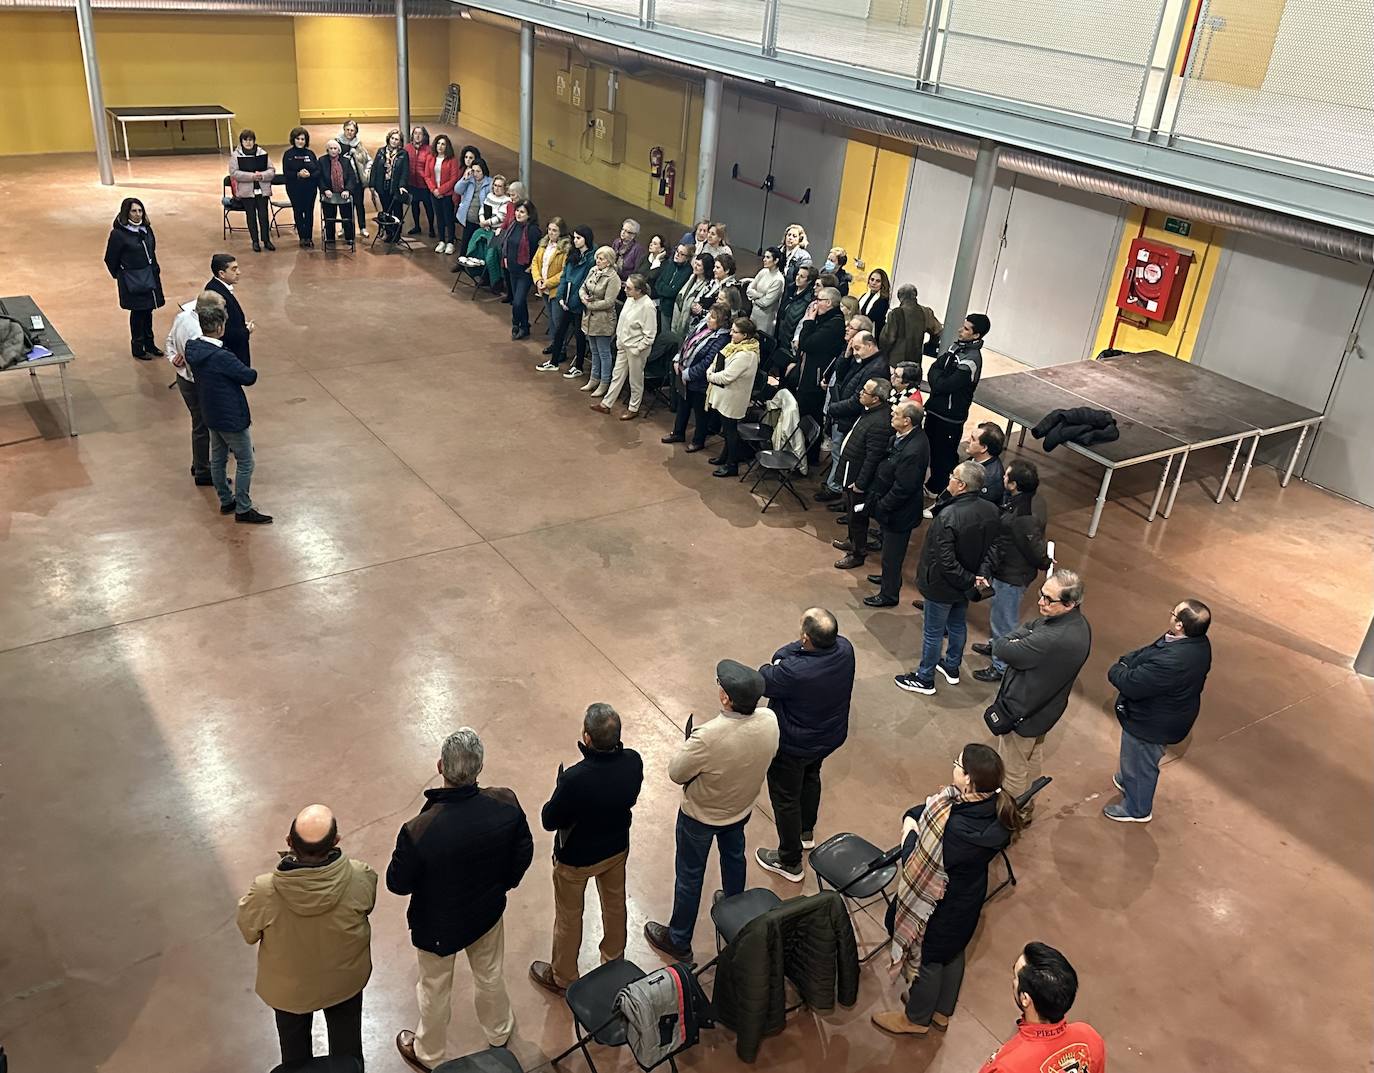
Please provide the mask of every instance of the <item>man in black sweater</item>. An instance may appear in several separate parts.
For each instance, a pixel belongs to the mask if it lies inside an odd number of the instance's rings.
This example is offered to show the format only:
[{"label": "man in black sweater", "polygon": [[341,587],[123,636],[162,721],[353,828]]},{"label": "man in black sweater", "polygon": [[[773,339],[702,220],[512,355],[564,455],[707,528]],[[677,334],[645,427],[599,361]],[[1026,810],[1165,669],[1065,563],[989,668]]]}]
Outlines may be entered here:
[{"label": "man in black sweater", "polygon": [[643,781],[643,763],[639,753],[622,745],[620,716],[610,704],[594,703],[585,710],[582,738],[577,745],[584,758],[566,771],[560,766],[553,794],[541,811],[543,829],[555,832],[553,873],[555,916],[551,962],[534,961],[529,968],[534,983],[560,994],[579,976],[578,961],[582,938],[585,892],[588,881],[595,878],[602,912],[603,935],[600,950],[602,964],[623,957],[627,943],[626,870],[632,814]]},{"label": "man in black sweater", "polygon": [[862,412],[841,443],[839,478],[847,496],[849,534],[847,539],[832,541],[833,546],[847,554],[833,565],[838,569],[850,569],[860,566],[865,562],[872,509],[870,486],[893,438],[888,399],[888,382],[881,378],[873,378],[865,383],[859,395]]},{"label": "man in black sweater", "polygon": [[426,1071],[443,1063],[451,1012],[451,989],[456,953],[465,950],[474,979],[476,1016],[491,1047],[504,1047],[514,1028],[514,1017],[503,976],[503,916],[508,892],[519,884],[533,858],[533,841],[526,817],[512,789],[495,787],[480,789],[476,783],[484,762],[484,746],[474,730],[465,726],[445,739],[438,764],[444,786],[425,791],[426,802],[419,814],[401,828],[386,876],[387,890],[411,899],[406,915],[419,965],[419,1019],[416,1031],[402,1030],[395,1039],[400,1055],[416,1069]]},{"label": "man in black sweater", "polygon": [[[997,747],[1005,769],[1003,791],[1016,799],[1041,775],[1041,757],[1045,738],[1065,712],[1074,681],[1091,652],[1091,626],[1080,611],[1084,588],[1081,578],[1070,570],[1059,570],[1045,579],[1038,600],[1039,616],[992,643],[992,655],[1008,666],[994,704],[999,717],[1010,724],[1011,730],[997,737]],[[1029,824],[1034,807],[1033,802],[1021,812],[1024,823]]]},{"label": "man in black sweater", "polygon": [[882,574],[868,576],[868,582],[880,585],[880,592],[864,599],[864,604],[871,607],[892,607],[898,605],[902,584],[901,573],[913,531],[921,524],[923,504],[922,484],[929,462],[929,450],[925,435],[921,428],[922,408],[916,401],[902,399],[893,406],[890,424],[895,435],[886,458],[880,463],[871,487],[872,517],[880,524],[882,532]]},{"label": "man in black sweater", "polygon": [[1126,654],[1108,670],[1108,680],[1119,692],[1114,708],[1122,728],[1118,772],[1112,780],[1124,797],[1119,804],[1109,804],[1102,811],[1107,818],[1121,822],[1148,822],[1152,817],[1152,802],[1158,778],[1160,761],[1167,746],[1183,741],[1190,733],[1200,710],[1200,699],[1211,664],[1210,642],[1206,635],[1210,624],[1210,609],[1198,599],[1186,599],[1174,607],[1167,632],[1150,645]]},{"label": "man in black sweater", "polygon": [[955,343],[935,360],[928,373],[930,392],[925,404],[925,429],[931,450],[931,467],[927,488],[932,495],[940,495],[958,461],[958,447],[977,385],[981,377],[983,340],[990,329],[990,321],[985,314],[971,313],[966,316]]},{"label": "man in black sweater", "polygon": [[760,866],[794,882],[803,881],[802,851],[813,846],[821,789],[820,771],[825,758],[846,741],[855,671],[855,655],[851,642],[839,634],[835,616],[825,608],[813,607],[803,613],[800,638],[778,649],[770,663],[759,668],[769,705],[779,720],[779,746],[766,777],[779,840],[777,849],[758,848],[755,859]]}]

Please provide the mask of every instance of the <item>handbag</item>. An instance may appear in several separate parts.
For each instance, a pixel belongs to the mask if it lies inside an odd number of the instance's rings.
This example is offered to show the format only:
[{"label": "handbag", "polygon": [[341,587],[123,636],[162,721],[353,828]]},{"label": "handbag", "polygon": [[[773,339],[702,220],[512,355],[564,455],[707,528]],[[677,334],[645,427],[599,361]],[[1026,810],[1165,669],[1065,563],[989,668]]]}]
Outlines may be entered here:
[{"label": "handbag", "polygon": [[1000,696],[1000,690],[998,697],[993,700],[984,713],[983,718],[986,725],[991,733],[997,736],[1002,736],[1012,732],[1022,719],[1013,719],[997,707]]}]

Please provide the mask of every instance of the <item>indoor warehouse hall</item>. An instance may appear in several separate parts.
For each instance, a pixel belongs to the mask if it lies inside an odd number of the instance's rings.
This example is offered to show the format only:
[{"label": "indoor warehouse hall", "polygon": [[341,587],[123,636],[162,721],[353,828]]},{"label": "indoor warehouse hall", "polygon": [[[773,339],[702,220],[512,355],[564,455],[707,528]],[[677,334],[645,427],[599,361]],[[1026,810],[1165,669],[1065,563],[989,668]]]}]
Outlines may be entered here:
[{"label": "indoor warehouse hall", "polygon": [[[0,370],[0,750],[7,934],[0,1041],[14,1071],[438,1070],[454,1073],[633,1068],[972,1071],[1226,1068],[1363,1062],[1370,1046],[1370,679],[1361,673],[1374,601],[1374,546],[1357,355],[1372,267],[1265,231],[1045,179],[1027,155],[852,126],[795,101],[726,84],[714,114],[684,72],[588,69],[595,106],[628,118],[620,164],[566,145],[553,79],[576,54],[543,37],[531,42],[539,84],[527,155],[519,150],[519,35],[480,20],[411,18],[412,69],[435,73],[398,124],[394,67],[326,84],[317,46],[386,42],[393,19],[258,17],[259,64],[286,103],[127,85],[106,70],[107,103],[127,109],[222,99],[233,123],[156,119],[109,126],[111,186],[90,148],[10,145],[0,160],[0,202],[26,206],[26,225],[0,232],[0,355],[23,350]],[[136,27],[154,45],[158,17],[95,11],[96,46]],[[58,41],[52,13],[0,14],[30,40]],[[181,34],[225,28],[238,17],[175,15]],[[458,115],[439,115],[447,83],[463,86]]]}]

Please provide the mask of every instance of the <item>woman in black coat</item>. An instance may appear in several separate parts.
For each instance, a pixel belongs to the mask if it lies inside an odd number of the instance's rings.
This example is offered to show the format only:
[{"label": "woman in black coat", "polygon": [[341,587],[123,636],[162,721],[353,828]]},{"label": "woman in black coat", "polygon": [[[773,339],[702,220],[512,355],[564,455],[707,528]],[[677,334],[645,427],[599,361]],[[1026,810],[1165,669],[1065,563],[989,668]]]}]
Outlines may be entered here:
[{"label": "woman in black coat", "polygon": [[129,311],[129,319],[132,356],[146,361],[164,355],[154,342],[152,311],[165,304],[156,254],[156,240],[143,204],[138,198],[125,198],[114,221],[103,260],[112,278],[117,281],[120,307]]},{"label": "woman in black coat", "polygon": [[[377,151],[370,173],[369,184],[378,196],[382,212],[394,217],[399,221],[404,218],[408,201],[409,173],[409,159],[404,147],[402,134],[397,127],[388,132],[384,145]],[[383,237],[388,243],[395,243],[400,238],[401,226],[399,222],[388,226]]]},{"label": "woman in black coat", "polygon": [[313,248],[313,227],[315,207],[319,183],[319,161],[315,153],[309,148],[310,136],[306,129],[298,126],[291,131],[289,148],[283,153],[282,170],[301,248]]},{"label": "woman in black coat", "polygon": [[[936,901],[915,947],[905,949],[904,965],[919,964],[917,976],[902,997],[905,1009],[875,1013],[871,1019],[880,1028],[893,1034],[926,1035],[931,1025],[944,1031],[954,1011],[963,979],[965,950],[976,932],[987,891],[989,865],[1021,825],[1015,802],[1002,790],[1004,767],[996,751],[984,744],[967,744],[954,760],[951,784],[907,812],[904,818],[903,871],[895,901],[889,906],[888,927],[892,932],[898,914],[920,917],[920,906]],[[934,856],[945,879],[942,893],[929,865]],[[903,937],[894,932],[900,946]]]}]

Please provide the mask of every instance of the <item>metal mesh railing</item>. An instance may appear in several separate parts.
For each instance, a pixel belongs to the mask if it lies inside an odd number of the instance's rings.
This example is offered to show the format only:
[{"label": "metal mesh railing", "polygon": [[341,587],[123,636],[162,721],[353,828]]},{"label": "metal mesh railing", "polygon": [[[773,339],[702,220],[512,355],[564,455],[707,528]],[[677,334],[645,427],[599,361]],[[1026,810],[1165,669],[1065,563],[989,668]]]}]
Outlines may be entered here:
[{"label": "metal mesh railing", "polygon": [[655,23],[703,35],[720,37],[752,44],[762,47],[765,7],[765,0],[655,0]]},{"label": "metal mesh railing", "polygon": [[847,4],[838,9],[826,0],[778,0],[777,47],[779,51],[884,73],[897,77],[915,79],[918,75],[924,30],[925,0],[868,0],[866,5]]},{"label": "metal mesh railing", "polygon": [[949,14],[936,62],[938,84],[1134,126],[1153,53],[1165,0],[1143,0],[1126,5],[1112,0],[1081,0],[1072,4],[1057,0],[1021,0],[1013,6],[1002,0],[948,0]]},{"label": "metal mesh railing", "polygon": [[1367,0],[1289,0],[1282,5],[1244,3],[1239,0],[1203,0],[1172,127],[1173,136],[1256,152],[1367,176],[1374,172],[1374,25]]}]

